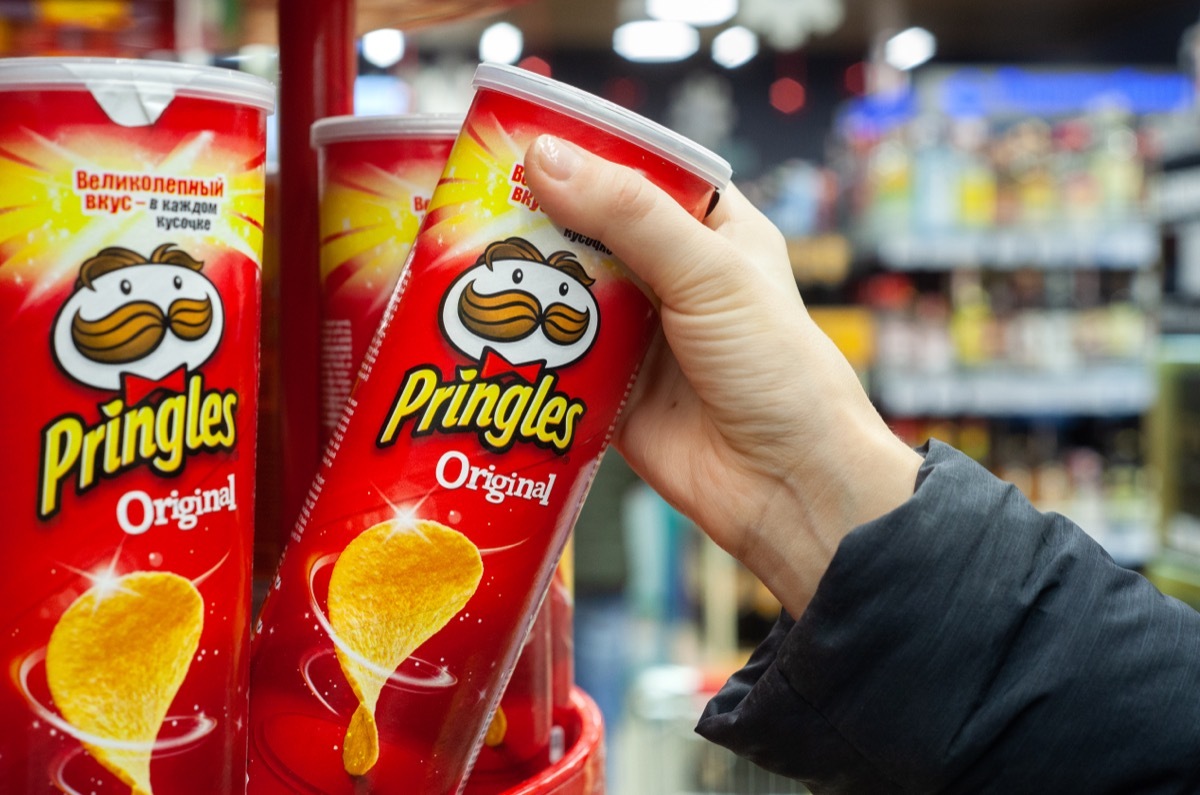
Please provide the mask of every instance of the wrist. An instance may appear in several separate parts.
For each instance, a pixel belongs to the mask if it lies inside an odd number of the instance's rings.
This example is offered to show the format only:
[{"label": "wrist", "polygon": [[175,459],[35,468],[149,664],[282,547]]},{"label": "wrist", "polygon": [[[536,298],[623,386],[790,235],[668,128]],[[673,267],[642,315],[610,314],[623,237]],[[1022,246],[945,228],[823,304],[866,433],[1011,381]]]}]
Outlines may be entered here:
[{"label": "wrist", "polygon": [[781,479],[756,526],[749,529],[739,558],[762,581],[793,617],[799,616],[807,606],[844,537],[856,527],[880,517],[902,505],[912,495],[922,457],[894,435],[873,412],[866,422],[863,415],[847,416],[827,427],[836,428],[823,443],[809,447],[804,462]]}]

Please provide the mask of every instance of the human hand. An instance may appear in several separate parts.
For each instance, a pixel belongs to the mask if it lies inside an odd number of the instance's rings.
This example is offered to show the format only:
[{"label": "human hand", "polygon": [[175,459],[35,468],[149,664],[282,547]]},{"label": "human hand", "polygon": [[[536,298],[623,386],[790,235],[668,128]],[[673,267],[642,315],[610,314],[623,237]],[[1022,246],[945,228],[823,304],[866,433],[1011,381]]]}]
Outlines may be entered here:
[{"label": "human hand", "polygon": [[614,434],[613,444],[649,485],[755,573],[795,617],[802,613],[844,534],[896,507],[911,495],[921,458],[890,432],[868,399],[848,362],[809,317],[794,281],[782,235],[733,186],[726,190],[713,213],[702,224],[634,170],[610,163],[559,139],[542,135],[531,146],[525,158],[526,179],[544,210],[558,223],[603,241],[658,298],[663,335],[651,352]]}]

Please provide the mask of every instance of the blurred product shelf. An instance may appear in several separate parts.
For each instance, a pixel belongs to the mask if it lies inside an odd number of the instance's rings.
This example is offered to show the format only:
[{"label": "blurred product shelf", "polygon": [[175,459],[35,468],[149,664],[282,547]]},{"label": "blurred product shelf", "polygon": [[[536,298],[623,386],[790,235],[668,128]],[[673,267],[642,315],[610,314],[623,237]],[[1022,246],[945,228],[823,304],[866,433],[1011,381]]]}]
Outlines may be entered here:
[{"label": "blurred product shelf", "polygon": [[1155,393],[1154,371],[1147,363],[1131,363],[1055,373],[996,368],[935,374],[898,370],[876,370],[872,376],[872,384],[881,409],[890,416],[900,417],[947,416],[1036,416],[1049,415],[1130,416],[1143,414],[1153,404]]},{"label": "blurred product shelf", "polygon": [[635,680],[630,692],[628,718],[619,751],[626,763],[622,768],[623,774],[613,784],[612,791],[630,795],[795,795],[810,792],[800,783],[771,773],[699,737],[694,731],[697,717],[729,671],[706,672],[689,666],[665,665],[644,669]]},{"label": "blurred product shelf", "polygon": [[1160,398],[1148,420],[1150,435],[1150,459],[1156,471],[1161,473],[1160,491],[1162,552],[1149,569],[1148,575],[1164,592],[1182,599],[1200,609],[1200,335],[1180,335],[1166,337],[1159,356],[1158,373]]},{"label": "blurred product shelf", "polygon": [[855,280],[846,290],[850,300],[873,311],[874,355],[860,370],[883,416],[913,445],[934,437],[956,445],[1020,489],[1041,509],[1061,512],[1081,525],[1121,564],[1141,569],[1159,553],[1157,479],[1148,462],[1145,416],[1157,406],[1160,382],[1155,359],[1163,294],[1164,239],[1156,203],[1177,213],[1184,197],[1200,194],[1189,181],[1157,181],[1163,151],[1181,152],[1197,137],[1178,122],[1194,104],[1190,83],[1170,70],[948,66],[918,73],[909,92],[847,104],[835,125],[834,169],[846,192],[844,225],[853,244]]},{"label": "blurred product shelf", "polygon": [[1093,268],[1139,270],[1152,268],[1159,260],[1160,242],[1156,227],[1148,222],[1126,220],[1106,226],[1072,227],[1049,229],[997,229],[932,233],[928,235],[904,234],[889,235],[870,249],[885,268],[904,271],[987,267],[999,269],[1033,268],[1040,269],[1086,269]]}]

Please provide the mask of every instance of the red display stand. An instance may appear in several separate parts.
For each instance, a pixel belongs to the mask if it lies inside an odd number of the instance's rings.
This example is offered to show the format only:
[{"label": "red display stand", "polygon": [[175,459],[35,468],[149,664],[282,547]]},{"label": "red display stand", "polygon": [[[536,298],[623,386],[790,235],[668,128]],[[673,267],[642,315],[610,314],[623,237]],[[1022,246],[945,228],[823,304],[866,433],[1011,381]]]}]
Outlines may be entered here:
[{"label": "red display stand", "polygon": [[555,723],[565,731],[565,753],[558,762],[522,778],[515,776],[472,776],[465,795],[602,795],[605,791],[605,752],[603,719],[597,704],[577,686],[572,692],[569,707],[556,713]]}]

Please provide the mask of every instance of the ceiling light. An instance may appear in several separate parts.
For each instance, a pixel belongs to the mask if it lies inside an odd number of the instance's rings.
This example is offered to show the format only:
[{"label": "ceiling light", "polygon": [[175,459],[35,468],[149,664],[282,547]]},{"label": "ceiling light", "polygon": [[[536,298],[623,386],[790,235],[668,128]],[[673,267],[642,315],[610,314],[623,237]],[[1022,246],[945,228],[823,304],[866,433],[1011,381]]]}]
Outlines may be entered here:
[{"label": "ceiling light", "polygon": [[932,33],[922,27],[911,27],[889,38],[885,44],[884,55],[888,64],[902,71],[915,68],[932,58],[936,51],[936,40]]},{"label": "ceiling light", "polygon": [[713,39],[711,52],[713,60],[720,65],[728,69],[733,69],[750,61],[758,52],[759,47],[757,35],[746,27],[736,26],[724,30]]},{"label": "ceiling light", "polygon": [[404,55],[405,44],[402,32],[395,29],[378,29],[366,33],[362,38],[362,52],[365,59],[375,66],[386,69],[400,61]]},{"label": "ceiling light", "polygon": [[520,29],[508,22],[498,22],[485,29],[480,38],[479,49],[480,60],[508,64],[514,64],[520,59],[523,48],[523,35]]},{"label": "ceiling light", "polygon": [[733,18],[738,12],[738,0],[646,0],[646,14],[654,19],[679,22],[701,27],[721,24]]},{"label": "ceiling light", "polygon": [[699,33],[692,27],[684,23],[658,20],[641,20],[623,24],[613,31],[613,48],[617,53],[628,60],[638,62],[667,62],[683,60],[694,54],[699,49]]},{"label": "ceiling light", "polygon": [[800,48],[812,36],[822,36],[831,33],[842,25],[846,14],[845,4],[852,0],[741,0],[737,16],[737,23],[753,30],[776,51],[786,52]]}]

